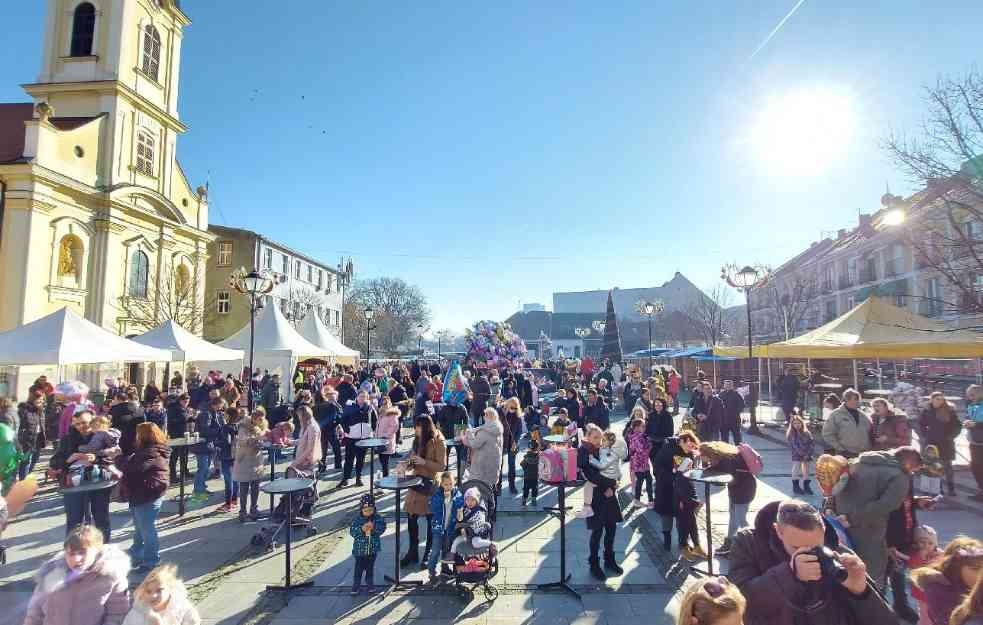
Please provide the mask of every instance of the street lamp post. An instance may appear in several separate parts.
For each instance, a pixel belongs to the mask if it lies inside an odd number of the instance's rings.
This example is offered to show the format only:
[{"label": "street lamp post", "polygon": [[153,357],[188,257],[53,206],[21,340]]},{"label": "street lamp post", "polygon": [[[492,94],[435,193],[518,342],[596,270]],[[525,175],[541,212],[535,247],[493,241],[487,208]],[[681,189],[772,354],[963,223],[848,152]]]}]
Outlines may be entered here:
[{"label": "street lamp post", "polygon": [[664,304],[660,299],[653,302],[645,301],[638,302],[637,311],[648,319],[648,332],[649,336],[648,345],[648,353],[649,375],[652,375],[653,368],[652,345],[652,320],[655,315],[661,314],[664,310]]},{"label": "street lamp post", "polygon": [[375,310],[371,307],[367,307],[364,312],[366,323],[366,365],[369,366],[370,362],[370,335],[372,327],[371,322],[374,316]]},{"label": "street lamp post", "polygon": [[750,422],[748,433],[756,435],[760,433],[756,417],[756,405],[758,392],[754,386],[759,383],[753,365],[753,339],[750,295],[753,290],[763,287],[769,281],[770,273],[767,268],[747,266],[738,269],[736,265],[722,266],[721,277],[729,286],[744,292],[746,298],[748,359],[752,369],[751,374],[749,410]]},{"label": "street lamp post", "polygon": [[421,358],[423,354],[422,345],[422,339],[424,330],[424,326],[420,323],[417,327],[418,333],[418,350],[420,353]]},{"label": "street lamp post", "polygon": [[262,307],[261,298],[271,292],[277,281],[267,270],[260,272],[254,270],[247,273],[243,267],[238,270],[230,275],[229,284],[235,291],[248,297],[250,308],[250,339],[249,362],[249,378],[246,382],[248,389],[247,403],[251,413],[253,406],[252,379],[253,375],[254,359],[255,317],[256,311]]}]

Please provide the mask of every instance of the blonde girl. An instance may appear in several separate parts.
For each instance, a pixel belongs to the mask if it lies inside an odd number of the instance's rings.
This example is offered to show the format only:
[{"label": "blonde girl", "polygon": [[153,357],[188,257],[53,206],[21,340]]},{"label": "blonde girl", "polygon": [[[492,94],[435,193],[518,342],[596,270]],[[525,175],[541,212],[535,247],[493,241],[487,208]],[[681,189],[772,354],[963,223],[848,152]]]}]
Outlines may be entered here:
[{"label": "blonde girl", "polygon": [[176,574],[176,566],[167,563],[152,570],[134,592],[134,602],[122,625],[199,625],[201,621],[199,614],[189,599],[186,587]]},{"label": "blonde girl", "polygon": [[724,577],[712,577],[699,581],[688,588],[681,601],[676,625],[742,625],[746,601],[739,589]]},{"label": "blonde girl", "polygon": [[[814,440],[812,435],[808,430],[803,419],[796,411],[791,415],[786,435],[786,439],[789,445],[792,458],[793,494],[814,494],[811,488],[810,468],[814,453]],[[800,477],[803,481],[803,486],[800,487]]]},{"label": "blonde girl", "polygon": [[950,625],[980,625],[983,621],[983,574],[978,578],[970,593],[959,607],[954,610],[950,618]]}]

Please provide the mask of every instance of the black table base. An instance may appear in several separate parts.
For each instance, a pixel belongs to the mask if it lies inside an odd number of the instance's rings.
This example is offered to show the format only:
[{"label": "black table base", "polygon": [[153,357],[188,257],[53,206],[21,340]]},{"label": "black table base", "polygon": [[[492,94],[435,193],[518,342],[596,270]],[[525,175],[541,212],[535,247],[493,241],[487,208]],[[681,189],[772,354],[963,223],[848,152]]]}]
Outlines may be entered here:
[{"label": "black table base", "polygon": [[706,531],[707,555],[706,567],[705,569],[698,565],[691,565],[690,570],[699,574],[709,576],[715,575],[713,568],[713,553],[712,530],[711,514],[710,489],[711,484],[708,482],[704,482],[705,488]]},{"label": "black table base", "polygon": [[[308,587],[313,585],[313,581],[311,580],[292,585],[291,578],[292,531],[293,515],[293,494],[297,490],[292,490],[280,493],[287,498],[285,530],[286,535],[285,550],[285,585],[268,585],[265,590],[273,592],[288,592],[300,588]],[[275,491],[272,488],[270,491],[271,499]]]},{"label": "black table base", "polygon": [[[391,584],[390,590],[399,590],[422,586],[423,580],[406,580],[401,578],[400,550],[401,546],[400,517],[402,487],[395,487],[395,505],[394,511],[395,525],[394,576],[384,575],[384,579]],[[394,478],[386,478],[391,480]],[[416,481],[417,484],[421,482]]]},{"label": "black table base", "polygon": [[566,573],[566,548],[565,519],[567,511],[573,509],[566,506],[565,497],[565,493],[568,483],[562,482],[554,485],[558,488],[558,507],[544,507],[543,510],[549,513],[560,521],[560,580],[558,581],[538,585],[538,589],[543,589],[558,588],[566,591],[578,599],[581,599],[581,595],[568,583],[573,575]]}]

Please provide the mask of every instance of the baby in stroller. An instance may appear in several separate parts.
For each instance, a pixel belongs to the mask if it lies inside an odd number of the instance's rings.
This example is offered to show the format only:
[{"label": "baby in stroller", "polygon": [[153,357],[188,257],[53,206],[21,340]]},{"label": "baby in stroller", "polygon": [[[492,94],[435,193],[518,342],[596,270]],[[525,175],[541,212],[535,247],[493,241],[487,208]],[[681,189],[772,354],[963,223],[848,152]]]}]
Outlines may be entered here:
[{"label": "baby in stroller", "polygon": [[[464,507],[458,510],[458,523],[460,534],[452,543],[451,551],[456,557],[461,556],[468,551],[477,552],[488,550],[493,558],[495,547],[491,540],[491,524],[487,519],[488,511],[482,504],[481,494],[477,487],[471,487],[465,492],[464,501]],[[470,546],[470,550],[464,549]]]}]

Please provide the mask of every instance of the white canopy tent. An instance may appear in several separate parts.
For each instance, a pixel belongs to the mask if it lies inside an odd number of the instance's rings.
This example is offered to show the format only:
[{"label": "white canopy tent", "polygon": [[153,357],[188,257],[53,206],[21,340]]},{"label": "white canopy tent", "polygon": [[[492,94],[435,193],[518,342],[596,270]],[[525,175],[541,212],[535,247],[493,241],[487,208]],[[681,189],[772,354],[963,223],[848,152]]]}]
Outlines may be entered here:
[{"label": "white canopy tent", "polygon": [[0,334],[0,365],[18,366],[35,365],[58,365],[91,364],[109,362],[170,362],[171,352],[141,344],[117,335],[87,320],[66,307],[37,320]]},{"label": "white canopy tent", "polygon": [[186,330],[173,320],[168,320],[160,326],[132,339],[135,342],[155,348],[169,351],[171,355],[170,361],[180,362],[203,361],[241,361],[244,357],[244,351],[239,349],[230,349],[208,342]]},{"label": "white canopy tent", "polygon": [[[307,340],[296,331],[287,320],[276,305],[269,305],[264,307],[255,319],[253,367],[257,370],[267,370],[281,374],[283,391],[289,398],[292,393],[291,377],[298,361],[311,357],[327,358],[332,355],[330,351]],[[244,327],[227,339],[219,343],[221,347],[244,351],[244,362],[248,365],[250,354],[250,326],[248,322]]]},{"label": "white canopy tent", "polygon": [[344,345],[332,334],[317,315],[307,314],[300,329],[300,334],[306,339],[312,343],[330,351],[335,362],[340,361],[346,364],[352,364],[360,356],[359,352]]}]

